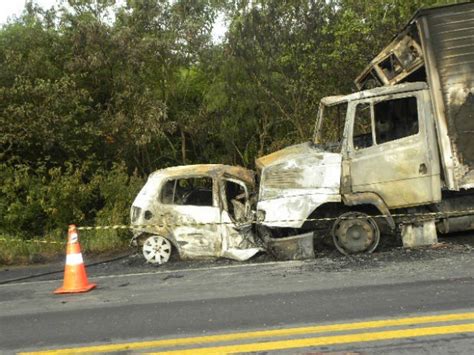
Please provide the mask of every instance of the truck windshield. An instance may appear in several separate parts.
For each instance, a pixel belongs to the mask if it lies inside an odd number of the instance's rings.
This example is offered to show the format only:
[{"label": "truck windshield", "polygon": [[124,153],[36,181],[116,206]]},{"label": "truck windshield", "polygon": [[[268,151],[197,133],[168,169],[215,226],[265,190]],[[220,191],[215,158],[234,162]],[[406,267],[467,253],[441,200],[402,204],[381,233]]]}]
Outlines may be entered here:
[{"label": "truck windshield", "polygon": [[314,139],[314,143],[317,144],[322,145],[324,149],[334,152],[339,152],[341,148],[343,134],[347,109],[347,101],[339,104],[329,106],[321,105]]}]

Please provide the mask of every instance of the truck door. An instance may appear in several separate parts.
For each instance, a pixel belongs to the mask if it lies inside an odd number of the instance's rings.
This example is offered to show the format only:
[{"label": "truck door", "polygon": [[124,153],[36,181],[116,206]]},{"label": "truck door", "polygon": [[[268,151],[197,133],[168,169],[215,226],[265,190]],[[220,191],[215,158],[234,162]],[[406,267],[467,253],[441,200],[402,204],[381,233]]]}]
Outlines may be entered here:
[{"label": "truck door", "polygon": [[434,138],[432,118],[427,95],[424,91],[419,91],[354,101],[349,104],[349,118],[351,127],[343,159],[343,170],[342,189],[343,193],[372,192],[378,194],[385,202],[389,208],[398,208],[430,203],[439,201],[441,197],[440,182],[440,171],[436,145]]}]

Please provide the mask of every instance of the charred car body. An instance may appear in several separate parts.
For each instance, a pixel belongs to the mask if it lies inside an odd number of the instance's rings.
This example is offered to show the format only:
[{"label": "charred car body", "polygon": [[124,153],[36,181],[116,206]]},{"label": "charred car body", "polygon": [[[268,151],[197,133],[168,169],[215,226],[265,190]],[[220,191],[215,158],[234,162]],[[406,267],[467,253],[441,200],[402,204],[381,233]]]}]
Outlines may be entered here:
[{"label": "charred car body", "polygon": [[131,211],[131,219],[134,232],[132,243],[141,246],[145,257],[148,262],[161,264],[168,261],[172,252],[176,251],[180,258],[225,257],[244,261],[256,254],[261,248],[256,242],[252,229],[251,219],[252,219],[250,198],[255,186],[254,173],[244,168],[213,164],[207,165],[194,165],[174,167],[156,171],[151,175],[133,203]]},{"label": "charred car body", "polygon": [[[256,217],[269,234],[281,235],[315,229],[329,229],[336,246],[342,253],[371,252],[376,248],[380,238],[380,227],[393,229],[400,224],[403,243],[408,246],[436,243],[436,231],[445,232],[474,229],[474,217],[469,211],[474,208],[474,23],[474,3],[466,3],[418,11],[402,31],[370,64],[356,80],[356,86],[366,90],[349,95],[324,98],[321,102],[313,141],[281,150],[257,160],[257,168],[261,176]],[[445,212],[466,211],[451,218],[413,218],[413,212]]]}]

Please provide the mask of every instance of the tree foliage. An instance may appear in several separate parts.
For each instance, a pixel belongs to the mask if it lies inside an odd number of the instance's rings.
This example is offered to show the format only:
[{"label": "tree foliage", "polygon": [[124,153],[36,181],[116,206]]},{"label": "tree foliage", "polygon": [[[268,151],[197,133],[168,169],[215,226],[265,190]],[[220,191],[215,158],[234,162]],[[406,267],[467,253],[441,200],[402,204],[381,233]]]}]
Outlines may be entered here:
[{"label": "tree foliage", "polygon": [[[94,223],[107,220],[109,214],[115,222],[126,222],[128,205],[114,195],[121,194],[130,202],[142,179],[153,170],[172,165],[211,162],[237,164],[252,167],[256,157],[310,137],[319,101],[322,96],[347,93],[353,90],[352,81],[367,63],[409,19],[417,8],[450,2],[430,0],[232,0],[128,0],[117,4],[114,0],[69,0],[52,9],[42,9],[30,0],[21,16],[0,28],[0,157],[2,184],[0,195],[0,232],[21,235],[43,235],[68,223]],[[223,42],[216,42],[211,35],[218,14],[225,14],[228,29]]]}]

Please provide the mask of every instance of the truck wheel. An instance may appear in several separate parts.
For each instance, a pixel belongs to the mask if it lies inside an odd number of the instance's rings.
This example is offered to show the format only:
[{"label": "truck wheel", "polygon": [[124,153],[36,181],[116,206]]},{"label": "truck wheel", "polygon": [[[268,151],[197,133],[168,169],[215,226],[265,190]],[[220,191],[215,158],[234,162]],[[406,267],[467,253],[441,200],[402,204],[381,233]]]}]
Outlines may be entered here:
[{"label": "truck wheel", "polygon": [[168,262],[171,255],[172,250],[172,246],[169,240],[161,236],[154,235],[147,238],[144,242],[142,248],[143,254],[147,262],[154,264],[162,264]]},{"label": "truck wheel", "polygon": [[331,233],[335,245],[338,250],[345,255],[355,253],[360,253],[365,252],[370,253],[374,251],[378,245],[380,240],[380,231],[374,219],[365,213],[359,212],[348,212],[339,216],[333,225]]}]

